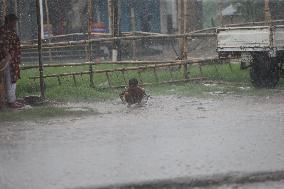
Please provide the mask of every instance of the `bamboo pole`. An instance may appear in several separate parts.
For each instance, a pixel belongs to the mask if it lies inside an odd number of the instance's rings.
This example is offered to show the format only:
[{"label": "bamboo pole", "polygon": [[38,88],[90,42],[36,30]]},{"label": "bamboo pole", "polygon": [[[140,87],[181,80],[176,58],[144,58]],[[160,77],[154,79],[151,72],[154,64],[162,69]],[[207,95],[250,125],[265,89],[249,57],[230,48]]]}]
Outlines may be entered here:
[{"label": "bamboo pole", "polygon": [[[92,39],[91,38],[91,30],[93,17],[92,4],[92,0],[88,0],[88,40]],[[94,78],[93,69],[93,67],[90,63],[89,67],[90,75],[90,86],[93,87],[95,86],[93,78]],[[91,62],[92,60],[92,44],[90,43],[86,44],[88,45],[88,51],[87,55],[88,57],[88,61]]]},{"label": "bamboo pole", "polygon": [[17,3],[18,5],[17,0],[14,0],[14,14],[17,15],[19,14],[17,14],[18,12],[18,8],[17,10],[18,6]]},{"label": "bamboo pole", "polygon": [[[157,61],[119,61],[115,62],[111,61],[107,61],[99,63],[95,62],[78,63],[58,64],[44,64],[45,69],[46,68],[55,67],[66,67],[70,66],[74,67],[79,66],[84,66],[92,64],[93,65],[107,64],[108,65],[112,64],[117,65],[151,65],[158,64],[177,63],[177,62],[180,63],[197,64],[206,62],[211,61],[219,61],[219,65],[220,64],[229,60],[233,60],[231,61],[238,60],[233,58],[229,59],[220,59],[217,57],[208,57],[210,58],[205,58],[199,59],[191,58],[187,60],[177,60]],[[21,66],[22,71],[23,70],[32,69],[38,68],[38,65],[24,65],[26,66]]]},{"label": "bamboo pole", "polygon": [[[47,21],[48,33],[48,40],[50,44],[51,42],[51,33],[50,22],[49,9],[48,4],[48,0],[45,0],[45,8]],[[49,48],[49,60],[51,63],[52,59],[51,48],[50,50]]]},{"label": "bamboo pole", "polygon": [[264,10],[265,24],[267,25],[271,25],[271,18],[270,5],[269,7],[270,0],[264,0],[264,4],[265,2],[264,6]]},{"label": "bamboo pole", "polygon": [[[233,61],[238,59],[220,59],[217,57],[211,57],[213,58],[194,59],[183,60],[179,60],[157,61],[122,61],[114,62],[110,61],[99,63],[102,64],[112,64],[121,65],[125,64],[132,65],[146,65],[146,67],[141,67],[139,68],[143,69],[150,65],[151,66],[155,65],[159,66],[160,65],[177,64],[179,65],[187,63],[188,64],[198,64],[202,63],[204,65],[210,64],[206,62],[211,62],[218,61],[218,64],[222,64],[227,63],[227,61],[231,60]],[[66,67],[70,66],[74,67],[79,66],[84,66],[92,64],[93,65],[99,65],[95,62],[89,62],[85,63],[79,63],[59,64],[44,64],[45,69],[46,68],[57,67]],[[25,70],[39,68],[39,66],[37,65],[30,65],[28,66],[21,66],[21,70]],[[125,68],[124,67],[121,71],[125,70]]]},{"label": "bamboo pole", "polygon": [[[118,18],[119,20],[118,9],[118,0],[112,0],[112,12],[113,10],[112,17],[113,15],[112,22],[113,26],[112,27],[112,37],[116,37],[119,36],[119,25]],[[119,43],[118,41],[120,40],[113,40],[113,52],[112,50],[113,54],[112,59],[113,61],[117,61],[119,56],[118,57],[119,51]]]},{"label": "bamboo pole", "polygon": [[110,35],[113,31],[112,26],[113,26],[112,19],[113,15],[112,17],[113,9],[112,11],[113,7],[112,4],[112,0],[108,0],[108,15],[109,27],[109,31]]},{"label": "bamboo pole", "polygon": [[[105,73],[127,71],[132,71],[144,69],[148,69],[161,68],[165,67],[181,65],[180,61],[179,63],[172,63],[156,65],[151,65],[141,66],[131,67],[119,68],[109,69],[99,70],[95,70],[95,73],[100,74]],[[84,72],[79,72],[65,73],[55,74],[45,75],[42,77],[46,78],[51,77],[56,77],[61,76],[61,77],[65,76],[82,75],[90,74],[90,71],[82,71]],[[30,79],[39,79],[40,77],[41,76],[38,76],[34,77],[30,77]]]},{"label": "bamboo pole", "polygon": [[219,12],[218,17],[220,24],[220,26],[223,27],[224,25],[223,20],[223,16],[222,12],[223,8],[223,0],[218,0],[218,14]]},{"label": "bamboo pole", "polygon": [[[132,5],[130,10],[131,20],[131,30],[133,33],[136,32],[136,28],[135,15],[135,10],[133,4]],[[132,58],[135,59],[136,55],[136,43],[134,39],[132,42],[132,50],[133,48]]]},{"label": "bamboo pole", "polygon": [[[188,0],[184,0],[184,13],[183,17],[184,25],[184,30],[183,32],[184,34],[188,32],[189,30],[189,7],[190,9],[189,5]],[[183,39],[183,54],[182,59],[185,60],[183,59],[187,60],[188,54],[188,40],[186,36]],[[188,65],[186,64],[184,64],[184,78],[187,79],[189,78],[188,69]]]},{"label": "bamboo pole", "polygon": [[38,35],[38,48],[39,66],[40,80],[40,84],[41,98],[45,98],[44,80],[43,71],[42,54],[42,30],[41,15],[40,0],[36,0],[36,9],[37,17]]},{"label": "bamboo pole", "polygon": [[[183,5],[184,1],[182,0],[178,0],[178,24],[179,22],[178,28],[178,32],[180,35],[184,34],[184,12],[183,14],[184,10]],[[180,55],[179,55],[180,57],[178,58],[182,59],[183,51],[183,40],[181,39],[179,39],[179,43]]]},{"label": "bamboo pole", "polygon": [[6,14],[7,16],[8,10],[8,0],[2,0],[3,5],[2,8],[2,20],[4,24],[5,18]]},{"label": "bamboo pole", "polygon": [[109,74],[109,72],[105,72],[110,89],[112,87],[111,80]]},{"label": "bamboo pole", "polygon": [[[186,37],[195,38],[199,38],[206,37],[204,38],[211,37],[216,37],[217,34],[215,33],[187,33],[185,34],[163,34],[159,35],[143,36],[127,36],[121,37],[103,38],[99,38],[87,40],[70,41],[66,42],[61,42],[46,44],[45,43],[43,47],[45,48],[49,47],[64,46],[72,45],[72,46],[85,44],[90,43],[101,42],[105,42],[117,40],[132,40],[151,39],[157,39],[184,38],[186,35]],[[38,46],[35,44],[31,44],[33,45],[24,45],[21,47],[26,48],[35,48]]]}]

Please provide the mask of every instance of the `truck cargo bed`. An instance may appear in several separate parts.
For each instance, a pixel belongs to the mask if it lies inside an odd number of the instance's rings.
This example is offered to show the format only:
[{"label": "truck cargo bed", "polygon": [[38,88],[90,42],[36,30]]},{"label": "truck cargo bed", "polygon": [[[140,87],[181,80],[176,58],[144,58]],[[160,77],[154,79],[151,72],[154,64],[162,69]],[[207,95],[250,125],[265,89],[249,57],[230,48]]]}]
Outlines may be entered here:
[{"label": "truck cargo bed", "polygon": [[264,26],[242,27],[233,27],[223,28],[217,29],[217,52],[251,51],[273,51],[284,50],[284,25],[278,25],[276,26]]}]

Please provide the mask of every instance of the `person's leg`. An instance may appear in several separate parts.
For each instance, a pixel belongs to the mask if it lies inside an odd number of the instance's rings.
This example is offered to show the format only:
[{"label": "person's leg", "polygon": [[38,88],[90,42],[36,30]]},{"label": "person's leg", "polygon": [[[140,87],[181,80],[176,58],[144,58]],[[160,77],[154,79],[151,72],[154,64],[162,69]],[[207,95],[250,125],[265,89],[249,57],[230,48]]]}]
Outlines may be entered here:
[{"label": "person's leg", "polygon": [[16,101],[16,83],[12,83],[10,73],[10,67],[8,66],[5,70],[4,78],[5,80],[5,87],[6,97],[9,107],[14,108],[21,108],[22,106],[22,104],[18,104]]}]

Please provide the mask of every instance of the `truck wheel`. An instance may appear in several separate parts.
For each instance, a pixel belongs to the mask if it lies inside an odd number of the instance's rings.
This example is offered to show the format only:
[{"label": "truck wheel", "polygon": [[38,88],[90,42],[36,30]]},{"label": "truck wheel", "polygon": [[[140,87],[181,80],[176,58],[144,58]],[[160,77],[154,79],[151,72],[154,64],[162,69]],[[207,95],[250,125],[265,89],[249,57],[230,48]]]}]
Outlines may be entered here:
[{"label": "truck wheel", "polygon": [[270,57],[267,53],[261,52],[263,53],[255,53],[251,56],[253,56],[252,68],[251,66],[250,73],[251,81],[254,86],[258,88],[274,88],[279,83],[280,75],[279,69],[278,62]]}]

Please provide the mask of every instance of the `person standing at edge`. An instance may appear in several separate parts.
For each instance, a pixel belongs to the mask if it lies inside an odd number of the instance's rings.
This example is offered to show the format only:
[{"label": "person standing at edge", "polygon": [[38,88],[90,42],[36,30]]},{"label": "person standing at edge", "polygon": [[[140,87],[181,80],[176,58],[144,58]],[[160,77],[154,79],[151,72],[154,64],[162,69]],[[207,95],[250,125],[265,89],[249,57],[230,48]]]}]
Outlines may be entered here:
[{"label": "person standing at edge", "polygon": [[4,72],[5,92],[8,105],[11,108],[20,108],[24,106],[23,104],[16,101],[16,83],[19,78],[20,80],[20,67],[19,69],[20,61],[21,49],[20,44],[20,40],[16,32],[17,16],[13,14],[8,14],[10,15],[5,16],[5,21],[4,26],[0,28],[0,60],[5,59],[9,60],[8,64],[5,69]]}]

